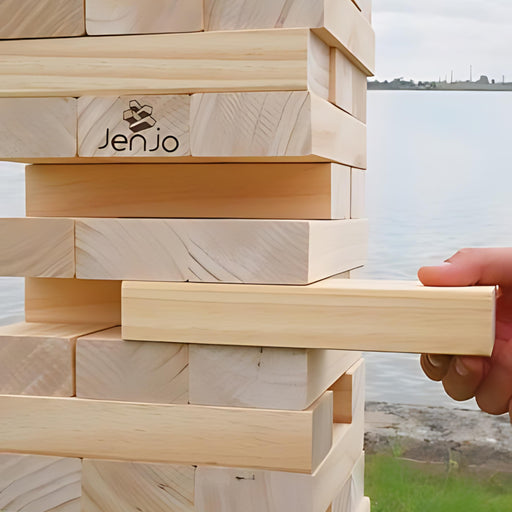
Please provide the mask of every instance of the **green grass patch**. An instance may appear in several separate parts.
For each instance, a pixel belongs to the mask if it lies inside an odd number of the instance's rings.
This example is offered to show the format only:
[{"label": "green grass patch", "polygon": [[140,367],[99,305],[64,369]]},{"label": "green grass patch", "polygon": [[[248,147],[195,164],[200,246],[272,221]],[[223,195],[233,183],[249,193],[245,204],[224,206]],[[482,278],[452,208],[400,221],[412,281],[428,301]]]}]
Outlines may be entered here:
[{"label": "green grass patch", "polygon": [[512,475],[500,473],[480,475],[463,473],[453,466],[441,468],[430,465],[420,464],[386,455],[366,455],[365,494],[372,499],[372,512],[501,512],[512,511]]}]

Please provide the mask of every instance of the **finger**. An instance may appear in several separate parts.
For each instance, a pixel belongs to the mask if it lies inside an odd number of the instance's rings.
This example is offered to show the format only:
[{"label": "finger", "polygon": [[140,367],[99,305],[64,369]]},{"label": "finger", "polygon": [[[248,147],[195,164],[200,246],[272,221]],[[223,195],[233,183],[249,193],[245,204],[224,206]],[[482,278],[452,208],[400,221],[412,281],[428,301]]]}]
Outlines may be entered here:
[{"label": "finger", "polygon": [[445,376],[450,366],[452,356],[444,355],[438,355],[422,354],[420,359],[420,363],[421,367],[424,372],[431,380],[436,381],[441,381]]},{"label": "finger", "polygon": [[509,404],[509,414],[511,423],[512,425],[512,399]]},{"label": "finger", "polygon": [[442,382],[446,393],[455,400],[460,401],[464,401],[474,397],[485,375],[485,367],[484,358],[476,357],[461,357],[457,356],[452,359],[448,370]]}]

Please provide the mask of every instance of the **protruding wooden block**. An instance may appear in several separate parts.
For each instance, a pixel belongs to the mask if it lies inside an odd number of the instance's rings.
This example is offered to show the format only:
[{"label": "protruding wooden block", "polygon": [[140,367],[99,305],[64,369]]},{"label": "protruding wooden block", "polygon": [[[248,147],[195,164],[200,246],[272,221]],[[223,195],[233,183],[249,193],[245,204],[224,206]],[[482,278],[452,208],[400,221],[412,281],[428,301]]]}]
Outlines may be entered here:
[{"label": "protruding wooden block", "polygon": [[83,464],[82,491],[82,510],[89,512],[134,512],[147,510],[153,512],[195,512],[194,503],[194,491],[195,467],[159,464],[146,464],[134,462],[119,462],[84,459]]},{"label": "protruding wooden block", "polygon": [[80,512],[81,482],[81,460],[74,458],[61,458],[30,455],[8,454],[0,454],[0,509],[6,512],[51,512],[55,511],[64,512]]},{"label": "protruding wooden block", "polygon": [[188,403],[189,386],[188,357],[188,345],[147,342],[130,342],[121,340],[121,328],[119,327],[81,337],[77,342],[76,351],[76,396],[82,398],[154,403]]},{"label": "protruding wooden block", "polygon": [[[0,160],[22,158],[33,158],[74,157],[77,151],[76,104],[76,99],[72,98],[0,98],[0,112],[2,113],[0,121]],[[2,68],[0,64],[0,90],[2,87]],[[10,42],[1,42],[2,48]]]},{"label": "protruding wooden block", "polygon": [[146,0],[142,2],[135,0],[85,0],[86,16],[86,27],[88,35],[129,34],[164,33],[201,31],[203,27],[203,5],[201,0]]},{"label": "protruding wooden block", "polygon": [[357,512],[370,512],[371,508],[371,502],[369,497],[364,497],[359,506],[357,509]]},{"label": "protruding wooden block", "polygon": [[137,156],[166,157],[190,156],[190,95],[173,95],[155,96],[91,97],[81,97],[78,101],[78,154],[82,157],[110,157],[114,156],[127,157]]},{"label": "protruding wooden block", "polygon": [[121,281],[104,281],[69,279],[35,278],[25,278],[25,320],[29,322],[85,324],[86,323],[100,323],[106,326],[119,325],[121,318]]},{"label": "protruding wooden block", "polygon": [[350,477],[339,494],[333,502],[332,507],[332,512],[357,512],[364,498],[364,471],[365,467],[364,462],[364,452],[355,464]]},{"label": "protruding wooden block", "polygon": [[342,165],[326,163],[264,163],[224,163],[220,164],[155,164],[33,165],[26,167],[26,211],[29,216],[79,217],[218,218],[318,219],[341,219],[350,217],[351,169]]},{"label": "protruding wooden block", "polygon": [[194,345],[190,345],[190,404],[281,409],[304,410],[360,358],[360,353],[354,352],[296,349]]},{"label": "protruding wooden block", "polygon": [[83,279],[178,281],[306,284],[363,265],[366,257],[367,225],[365,221],[355,220],[326,221],[179,219],[76,219],[77,277]]},{"label": "protruding wooden block", "polygon": [[366,217],[366,174],[364,170],[356,169],[352,169],[351,174],[351,216],[352,219],[361,219]]},{"label": "protruding wooden block", "polygon": [[365,366],[363,358],[358,360],[355,364],[330,387],[334,394],[333,402],[334,404],[334,421],[337,423],[351,423],[360,403],[365,403]]},{"label": "protruding wooden block", "polygon": [[75,343],[77,338],[106,327],[105,325],[79,325],[28,323],[20,323],[0,327],[0,393],[18,395],[61,396],[66,397],[75,396]]},{"label": "protruding wooden block", "polygon": [[489,356],[494,345],[495,315],[495,287],[470,287],[458,288],[424,287],[415,282],[347,280],[325,280],[309,286],[274,286],[185,283],[123,282],[123,338],[130,340],[151,340],[219,345],[275,346],[280,347],[461,354]]},{"label": "protruding wooden block", "polygon": [[0,426],[0,452],[48,454],[58,456],[193,465],[206,464],[311,473],[321,464],[332,444],[332,392],[327,392],[306,411],[293,411],[210,407],[189,405],[132,403],[68,398],[54,398],[0,395],[0,408],[2,415]]},{"label": "protruding wooden block", "polygon": [[0,222],[0,276],[22,277],[26,276],[37,277],[73,278],[75,274],[74,221],[69,219],[19,218],[2,218]]},{"label": "protruding wooden block", "polygon": [[196,94],[192,96],[191,109],[191,148],[193,156],[210,157],[305,157],[314,156],[354,167],[366,168],[366,129],[365,125],[345,112],[324,100],[307,92],[254,92],[245,93]]},{"label": "protruding wooden block", "polygon": [[1,0],[0,5],[0,39],[39,38],[80,36],[85,33],[83,0]]}]

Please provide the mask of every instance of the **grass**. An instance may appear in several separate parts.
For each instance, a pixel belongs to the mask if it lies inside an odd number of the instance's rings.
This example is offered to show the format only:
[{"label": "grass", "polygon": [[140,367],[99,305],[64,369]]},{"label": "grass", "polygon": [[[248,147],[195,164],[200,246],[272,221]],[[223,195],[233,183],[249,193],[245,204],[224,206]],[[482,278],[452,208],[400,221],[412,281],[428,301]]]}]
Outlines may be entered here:
[{"label": "grass", "polygon": [[512,511],[512,475],[500,473],[482,475],[460,473],[455,466],[439,469],[433,469],[427,465],[419,468],[419,464],[395,457],[383,455],[366,455],[365,494],[372,499],[372,512],[505,512]]}]

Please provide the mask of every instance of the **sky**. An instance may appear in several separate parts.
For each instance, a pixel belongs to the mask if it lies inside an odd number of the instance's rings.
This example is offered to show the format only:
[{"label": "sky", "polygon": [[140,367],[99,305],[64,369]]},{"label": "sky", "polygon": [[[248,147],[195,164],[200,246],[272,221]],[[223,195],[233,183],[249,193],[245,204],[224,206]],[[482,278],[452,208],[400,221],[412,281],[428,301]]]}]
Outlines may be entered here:
[{"label": "sky", "polygon": [[405,79],[426,80],[451,79],[452,70],[455,80],[468,80],[470,76],[470,66],[473,65],[473,81],[483,74],[500,82],[505,74],[505,81],[512,82],[512,0],[373,0],[373,25],[376,33],[377,55],[376,77],[381,80],[401,77]]}]

